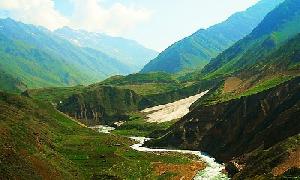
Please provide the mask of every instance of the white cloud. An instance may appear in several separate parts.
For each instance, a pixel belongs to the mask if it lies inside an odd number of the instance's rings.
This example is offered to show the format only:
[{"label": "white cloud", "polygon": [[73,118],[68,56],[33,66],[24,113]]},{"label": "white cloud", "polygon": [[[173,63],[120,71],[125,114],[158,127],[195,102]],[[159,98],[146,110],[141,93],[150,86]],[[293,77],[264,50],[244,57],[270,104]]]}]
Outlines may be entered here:
[{"label": "white cloud", "polygon": [[134,6],[129,7],[119,3],[114,4],[109,7],[104,7],[99,0],[71,0],[74,4],[74,9],[73,14],[71,17],[71,26],[78,28],[83,28],[90,31],[98,31],[105,32],[111,34],[118,35],[125,31],[135,27],[136,25],[149,19],[151,15],[150,11],[145,9],[132,7]]},{"label": "white cloud", "polygon": [[51,0],[11,0],[7,1],[5,0],[0,2],[0,9],[8,11],[11,18],[27,23],[29,23],[46,27],[51,30],[61,27],[69,23],[69,20],[61,15],[58,11],[55,10],[54,6],[54,2]]},{"label": "white cloud", "polygon": [[53,0],[0,0],[0,10],[5,10],[11,18],[27,23],[44,26],[51,30],[59,28],[63,26],[70,26],[77,29],[81,29],[98,32],[104,32],[109,34],[118,35],[135,27],[136,25],[149,19],[151,15],[151,12],[145,9],[132,6],[126,6],[120,3],[115,3],[108,7],[103,6],[100,0],[68,0],[73,4],[74,8],[71,17],[66,17],[61,14],[55,8]]}]

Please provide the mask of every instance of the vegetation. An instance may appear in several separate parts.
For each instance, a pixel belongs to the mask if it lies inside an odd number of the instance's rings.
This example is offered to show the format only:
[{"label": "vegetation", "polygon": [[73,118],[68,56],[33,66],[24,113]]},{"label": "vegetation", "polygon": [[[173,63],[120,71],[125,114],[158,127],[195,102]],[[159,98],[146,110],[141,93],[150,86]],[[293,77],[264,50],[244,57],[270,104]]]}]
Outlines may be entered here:
[{"label": "vegetation", "polygon": [[85,87],[86,86],[75,86],[73,87],[57,87],[49,88],[31,89],[27,90],[24,94],[26,94],[35,99],[39,100],[46,101],[57,104],[61,101],[63,102],[64,101],[72,95],[75,94],[82,92]]},{"label": "vegetation", "polygon": [[0,85],[0,90],[5,91],[17,93],[24,91],[27,87],[23,82],[16,78],[12,75],[8,74],[3,71],[1,71],[1,66],[0,68],[0,81],[1,87]]},{"label": "vegetation", "polygon": [[[295,37],[299,32],[300,26],[299,22],[300,18],[300,6],[299,1],[295,0],[287,0],[268,14],[262,22],[247,36],[222,53],[217,57],[210,62],[202,71],[206,75],[205,79],[209,79],[220,76],[225,76],[245,70],[251,67],[260,68],[272,61],[266,61],[271,54],[275,52],[281,47],[285,45],[291,38],[295,38]],[[288,49],[296,46],[290,47],[284,46]]]},{"label": "vegetation", "polygon": [[120,136],[105,134],[100,134],[89,129],[82,127],[75,122],[53,108],[50,104],[20,96],[3,93],[0,93],[0,108],[1,112],[0,131],[1,137],[0,148],[0,170],[2,178],[37,179],[43,178],[66,179],[87,179],[96,178],[135,179],[142,177],[148,179],[152,179],[158,176],[154,173],[153,166],[153,162],[160,162],[170,164],[185,164],[191,162],[191,158],[187,156],[172,153],[170,154],[159,154],[138,152],[131,149],[129,146],[134,143],[130,139]]},{"label": "vegetation", "polygon": [[178,89],[182,87],[183,87],[171,74],[163,73],[148,73],[146,74],[133,74],[126,76],[114,76],[103,81],[97,84],[91,85],[91,87],[95,87],[103,85],[108,85],[117,87],[123,89],[128,89],[132,90],[138,94],[144,96],[150,95],[153,94],[158,94]]},{"label": "vegetation", "polygon": [[283,83],[292,79],[294,77],[292,76],[279,76],[275,77],[277,76],[274,77],[258,83],[253,87],[242,93],[240,96],[247,96],[261,92],[277,86]]},{"label": "vegetation", "polygon": [[[0,20],[1,29],[0,34],[0,90],[15,93],[23,92],[22,96],[0,92],[0,175],[5,179],[39,179],[43,178],[60,179],[140,179],[166,179],[174,177],[179,173],[165,172],[160,176],[155,173],[155,163],[177,165],[190,163],[195,159],[188,156],[171,153],[146,153],[134,151],[129,146],[135,143],[127,137],[134,136],[141,136],[157,138],[166,133],[177,133],[171,137],[171,141],[182,140],[201,148],[197,140],[206,141],[209,148],[219,146],[223,150],[233,151],[224,145],[224,134],[228,134],[228,147],[239,141],[243,135],[247,139],[241,148],[252,147],[251,141],[258,137],[262,131],[274,128],[279,143],[271,147],[261,147],[274,140],[270,138],[259,141],[262,145],[251,152],[245,149],[248,154],[237,154],[244,157],[238,160],[246,167],[236,176],[244,179],[249,176],[257,178],[271,178],[273,171],[290,157],[299,144],[299,135],[294,135],[298,129],[294,126],[297,113],[299,93],[295,92],[289,98],[287,102],[277,102],[280,106],[274,108],[272,98],[274,94],[267,98],[269,102],[262,104],[256,94],[278,86],[300,75],[300,4],[298,0],[287,0],[268,14],[264,20],[253,30],[267,12],[284,0],[263,1],[243,12],[235,14],[226,21],[205,30],[201,30],[171,46],[145,67],[141,72],[153,72],[145,74],[141,73],[124,76],[113,76],[99,83],[87,85],[115,74],[126,74],[138,68],[134,65],[141,66],[137,61],[145,53],[152,57],[154,52],[140,52],[136,49],[131,58],[127,44],[132,44],[142,51],[140,45],[119,39],[106,48],[94,37],[103,35],[75,31],[64,28],[53,33],[41,28],[16,22],[10,19]],[[159,124],[146,122],[143,115],[139,111],[146,107],[169,103],[208,89],[209,93],[192,105],[192,112],[174,126],[176,120]],[[74,118],[88,125],[101,124],[113,125],[116,121],[124,121],[112,134],[101,134],[80,125]],[[299,177],[299,168],[290,168],[277,177]],[[215,129],[208,130],[216,141],[199,138],[199,134],[204,132],[212,127],[212,122],[216,124]],[[284,140],[280,130],[283,120],[292,127],[287,131],[286,136],[294,136]],[[224,110],[221,106],[230,102],[226,113],[217,118],[213,116]],[[249,118],[255,127],[259,123],[257,134],[248,129]],[[252,99],[258,104],[251,102],[244,109],[239,100]],[[70,39],[88,37],[80,42],[83,47],[76,46]],[[184,136],[171,129],[177,126]],[[114,51],[115,46],[122,49],[119,54]],[[260,121],[256,116],[269,116]],[[275,113],[268,114],[267,110],[273,108]],[[236,132],[234,141],[231,135],[232,130]],[[202,108],[208,108],[202,114],[198,114]],[[184,119],[188,123],[179,127]],[[279,118],[281,123],[270,121]],[[230,78],[237,81],[228,84]],[[201,126],[200,117],[206,124]],[[252,111],[251,107],[255,104],[257,108]],[[233,86],[226,91],[227,84]],[[247,133],[253,133],[253,137],[249,137]],[[244,39],[238,41],[251,31]],[[239,114],[234,114],[237,108]],[[250,114],[244,113],[247,109]]]}]

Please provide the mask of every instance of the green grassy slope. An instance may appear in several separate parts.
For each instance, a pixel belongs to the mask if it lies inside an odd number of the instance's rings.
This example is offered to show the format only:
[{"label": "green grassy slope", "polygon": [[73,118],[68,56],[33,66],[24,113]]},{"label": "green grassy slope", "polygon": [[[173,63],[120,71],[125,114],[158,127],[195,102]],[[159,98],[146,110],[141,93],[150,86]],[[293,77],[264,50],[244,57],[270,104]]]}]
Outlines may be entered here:
[{"label": "green grassy slope", "polygon": [[114,86],[123,89],[129,89],[135,91],[137,94],[145,96],[153,94],[158,94],[166,92],[173,90],[178,89],[184,86],[184,84],[181,84],[175,77],[170,74],[164,73],[151,73],[143,74],[137,73],[139,74],[133,74],[126,76],[114,76],[94,85],[90,86],[93,87],[104,85]]},{"label": "green grassy slope", "polygon": [[5,72],[1,70],[1,66],[0,68],[0,90],[5,91],[13,92],[14,93],[18,93],[24,91],[27,87],[22,81]]},{"label": "green grassy slope", "polygon": [[300,23],[299,25],[300,17],[300,2],[296,0],[287,0],[275,9],[269,13],[261,23],[254,29],[252,33],[222,53],[214,59],[203,69],[202,73],[206,75],[206,78],[211,78],[219,76],[224,76],[229,75],[236,72],[241,71],[252,66],[261,67],[271,62],[264,61],[264,59],[282,46],[290,39],[296,36],[300,31]]},{"label": "green grassy slope", "polygon": [[254,65],[244,68],[240,71],[230,74],[230,77],[234,77],[239,79],[242,81],[236,88],[229,92],[225,92],[224,89],[225,85],[229,78],[228,79],[225,75],[224,79],[224,83],[220,84],[219,88],[214,91],[209,92],[208,96],[199,100],[199,104],[214,104],[232,99],[238,98],[242,96],[246,96],[267,90],[280,84],[296,76],[299,76],[300,74],[300,34],[299,34],[294,37],[286,42],[279,48]]},{"label": "green grassy slope", "polygon": [[216,57],[220,53],[248,34],[258,25],[265,15],[284,0],[262,0],[262,1],[243,12],[236,13],[223,22],[215,25],[207,29],[198,31],[192,35],[172,45],[164,51],[156,58],[146,65],[141,72],[150,72],[161,71],[175,73],[187,69],[203,68],[212,58]]},{"label": "green grassy slope", "polygon": [[0,145],[0,158],[1,162],[0,167],[1,178],[8,179],[43,179],[47,178],[56,179],[88,179],[97,178],[112,179],[137,179],[142,177],[148,179],[158,178],[154,171],[154,162],[160,162],[170,164],[186,164],[192,161],[190,157],[173,154],[158,154],[136,152],[129,147],[133,142],[129,139],[114,135],[100,134],[81,126],[57,111],[47,103],[16,95],[7,94],[0,92],[0,134],[1,138]]}]

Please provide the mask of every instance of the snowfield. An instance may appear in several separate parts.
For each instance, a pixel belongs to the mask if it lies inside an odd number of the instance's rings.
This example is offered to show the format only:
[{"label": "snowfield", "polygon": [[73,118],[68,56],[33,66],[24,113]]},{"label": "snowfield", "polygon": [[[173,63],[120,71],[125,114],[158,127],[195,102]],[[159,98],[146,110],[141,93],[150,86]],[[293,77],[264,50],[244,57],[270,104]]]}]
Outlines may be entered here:
[{"label": "snowfield", "polygon": [[210,91],[208,90],[203,92],[199,94],[183,99],[168,104],[156,106],[155,107],[147,108],[141,111],[141,112],[146,113],[147,118],[146,121],[152,123],[159,123],[166,122],[181,118],[189,112],[189,107],[196,101]]}]

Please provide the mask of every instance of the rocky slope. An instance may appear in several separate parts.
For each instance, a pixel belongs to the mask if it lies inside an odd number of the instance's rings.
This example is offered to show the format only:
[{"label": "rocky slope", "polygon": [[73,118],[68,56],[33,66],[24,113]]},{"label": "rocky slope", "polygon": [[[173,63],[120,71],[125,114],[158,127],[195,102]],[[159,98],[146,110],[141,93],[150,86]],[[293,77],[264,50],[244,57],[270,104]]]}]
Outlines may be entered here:
[{"label": "rocky slope", "polygon": [[[185,149],[201,150],[207,152],[214,157],[221,161],[227,162],[231,160],[259,150],[263,151],[274,147],[274,145],[300,133],[300,128],[298,118],[300,114],[300,79],[299,77],[282,84],[278,86],[250,96],[243,97],[214,105],[194,107],[189,114],[184,117],[172,127],[161,137],[152,141],[148,145],[159,147],[179,147]],[[283,159],[274,160],[270,158],[274,164],[270,165],[273,168],[282,163]],[[259,163],[265,163],[269,160],[261,159]],[[271,173],[260,169],[260,174],[267,173]],[[297,140],[293,150],[300,145]],[[260,152],[257,156],[263,156]],[[270,151],[273,153],[272,148]]]},{"label": "rocky slope", "polygon": [[67,99],[58,105],[58,109],[63,112],[70,116],[80,120],[84,123],[89,125],[100,124],[108,124],[113,121],[128,119],[126,115],[130,112],[137,111],[140,104],[142,100],[142,97],[136,94],[134,91],[125,89],[120,89],[108,86],[100,87],[89,89],[80,93],[76,93],[72,95]]}]

